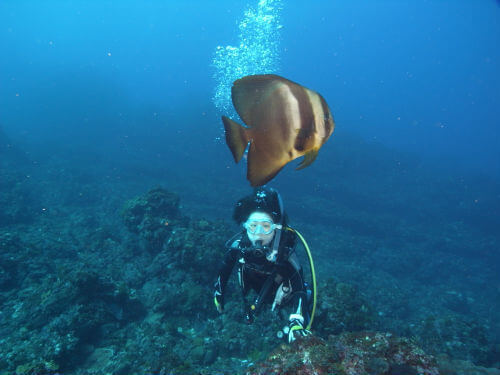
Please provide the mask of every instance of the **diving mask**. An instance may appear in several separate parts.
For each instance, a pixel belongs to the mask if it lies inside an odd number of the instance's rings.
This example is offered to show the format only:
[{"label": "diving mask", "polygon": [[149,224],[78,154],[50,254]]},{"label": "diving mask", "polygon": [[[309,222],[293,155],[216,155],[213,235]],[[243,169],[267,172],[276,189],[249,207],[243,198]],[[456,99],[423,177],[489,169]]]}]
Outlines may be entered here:
[{"label": "diving mask", "polygon": [[275,229],[281,228],[281,224],[275,224],[272,219],[270,215],[264,212],[260,212],[256,211],[251,214],[243,225],[247,232],[247,234],[253,245],[260,240],[264,246],[269,244],[273,238]]},{"label": "diving mask", "polygon": [[276,225],[270,220],[259,220],[261,221],[253,220],[247,220],[244,224],[245,229],[250,233],[253,234],[270,234],[276,227]]},{"label": "diving mask", "polygon": [[253,212],[249,217],[243,225],[247,232],[251,234],[262,234],[267,235],[272,233],[276,228],[281,229],[281,224],[275,224],[271,218],[267,213],[261,212]]}]

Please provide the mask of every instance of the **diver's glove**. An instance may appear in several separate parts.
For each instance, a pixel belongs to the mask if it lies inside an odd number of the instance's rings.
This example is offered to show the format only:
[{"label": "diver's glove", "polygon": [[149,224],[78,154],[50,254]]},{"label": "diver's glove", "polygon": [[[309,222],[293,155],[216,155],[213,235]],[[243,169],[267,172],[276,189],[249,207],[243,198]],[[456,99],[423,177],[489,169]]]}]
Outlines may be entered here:
[{"label": "diver's glove", "polygon": [[304,325],[304,319],[302,315],[298,314],[291,314],[289,318],[289,322],[288,341],[290,343],[294,341],[297,337],[302,336],[306,336],[310,334],[310,331],[306,330],[303,325]]},{"label": "diver's glove", "polygon": [[218,312],[221,313],[223,312],[223,304],[224,306],[222,294],[218,291],[216,290],[214,293],[214,303]]}]

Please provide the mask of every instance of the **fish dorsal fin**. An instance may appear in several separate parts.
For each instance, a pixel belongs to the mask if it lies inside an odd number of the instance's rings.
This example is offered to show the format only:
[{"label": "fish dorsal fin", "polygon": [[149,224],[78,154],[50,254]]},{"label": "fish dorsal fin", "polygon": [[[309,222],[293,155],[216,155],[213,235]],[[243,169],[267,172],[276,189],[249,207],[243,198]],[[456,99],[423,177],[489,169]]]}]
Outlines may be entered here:
[{"label": "fish dorsal fin", "polygon": [[232,98],[233,104],[238,114],[245,124],[251,127],[258,126],[259,124],[254,117],[257,113],[265,112],[269,104],[268,98],[280,84],[293,84],[295,83],[276,75],[268,74],[266,75],[254,75],[244,77],[235,81],[232,87]]}]

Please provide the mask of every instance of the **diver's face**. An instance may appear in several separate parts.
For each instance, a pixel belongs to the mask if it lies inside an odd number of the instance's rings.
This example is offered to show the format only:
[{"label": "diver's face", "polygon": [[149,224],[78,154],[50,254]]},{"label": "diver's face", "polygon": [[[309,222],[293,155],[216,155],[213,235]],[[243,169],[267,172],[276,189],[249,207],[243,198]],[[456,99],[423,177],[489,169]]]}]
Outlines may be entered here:
[{"label": "diver's face", "polygon": [[261,241],[263,246],[267,246],[272,240],[274,236],[276,227],[270,215],[266,213],[256,211],[251,214],[247,220],[243,225],[247,232],[248,236],[254,247],[257,241]]}]

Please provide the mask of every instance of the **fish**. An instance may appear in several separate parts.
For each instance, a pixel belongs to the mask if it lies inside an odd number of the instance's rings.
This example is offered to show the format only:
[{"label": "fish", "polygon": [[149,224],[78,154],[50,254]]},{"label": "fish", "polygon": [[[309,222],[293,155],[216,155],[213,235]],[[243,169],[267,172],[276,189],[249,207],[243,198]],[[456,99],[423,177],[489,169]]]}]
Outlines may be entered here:
[{"label": "fish", "polygon": [[249,75],[234,81],[231,91],[233,105],[244,125],[222,115],[225,132],[226,143],[230,150],[236,163],[240,162],[247,149],[247,179],[253,187],[264,185],[275,177],[287,163],[301,156],[305,156],[296,169],[300,170],[312,164],[317,156],[319,150],[333,133],[335,126],[334,119],[326,101],[319,93],[278,75],[270,74],[262,75]]}]

